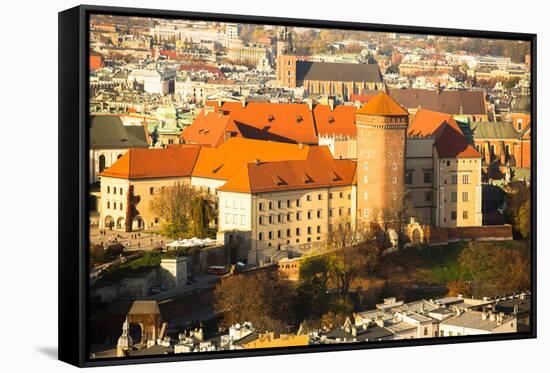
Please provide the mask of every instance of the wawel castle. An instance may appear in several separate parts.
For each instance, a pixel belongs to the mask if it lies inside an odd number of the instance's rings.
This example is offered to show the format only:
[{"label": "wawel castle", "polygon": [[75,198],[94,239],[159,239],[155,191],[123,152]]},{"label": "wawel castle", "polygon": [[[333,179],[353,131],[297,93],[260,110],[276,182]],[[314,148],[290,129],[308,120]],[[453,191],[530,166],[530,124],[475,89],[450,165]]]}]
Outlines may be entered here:
[{"label": "wawel castle", "polygon": [[410,195],[413,211],[406,229],[411,242],[432,244],[445,243],[454,239],[475,238],[479,239],[510,238],[511,232],[508,226],[483,226],[481,177],[483,156],[469,144],[460,127],[451,115],[420,109],[413,116],[383,91],[362,106],[336,105],[330,100],[327,105],[280,103],[208,102],[204,110],[182,134],[181,143],[161,148],[131,148],[100,174],[99,227],[130,231],[159,229],[164,221],[151,210],[151,202],[162,187],[171,187],[177,182],[186,183],[218,197],[217,239],[226,243],[237,242],[252,265],[266,262],[281,249],[305,250],[326,245],[327,233],[344,221],[377,221],[388,208],[401,200],[405,192]]}]

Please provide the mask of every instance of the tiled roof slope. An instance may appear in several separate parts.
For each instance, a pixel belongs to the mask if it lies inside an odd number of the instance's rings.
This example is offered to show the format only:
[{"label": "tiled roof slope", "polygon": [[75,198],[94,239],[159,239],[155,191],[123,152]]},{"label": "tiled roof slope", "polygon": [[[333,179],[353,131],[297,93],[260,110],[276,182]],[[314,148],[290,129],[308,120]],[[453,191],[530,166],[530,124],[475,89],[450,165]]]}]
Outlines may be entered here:
[{"label": "tiled roof slope", "polygon": [[392,98],[385,92],[381,92],[369,101],[359,109],[357,111],[358,114],[376,115],[389,116],[400,116],[409,115],[406,109],[405,109],[396,101]]},{"label": "tiled roof slope", "polygon": [[462,133],[460,127],[451,115],[444,113],[437,112],[424,109],[420,109],[414,116],[407,130],[407,137],[432,137],[440,130],[444,123],[446,123],[458,132]]},{"label": "tiled roof slope", "polygon": [[145,179],[190,176],[200,151],[200,147],[196,145],[180,145],[161,149],[130,149],[110,167],[103,171],[99,176],[129,179]]},{"label": "tiled roof slope", "polygon": [[206,113],[203,110],[196,118],[191,125],[183,130],[182,137],[187,143],[194,144],[198,144],[203,146],[216,147],[220,145],[224,142],[226,133],[230,133],[236,136],[241,136],[240,132],[235,123],[229,116],[214,112]]},{"label": "tiled roof slope", "polygon": [[356,137],[357,131],[355,123],[355,114],[356,110],[355,106],[350,106],[338,105],[331,111],[329,106],[325,105],[317,105],[313,110],[317,131],[319,136],[327,136],[334,135]]},{"label": "tiled roof slope", "polygon": [[124,126],[120,118],[115,115],[92,115],[90,118],[90,149],[137,148],[147,148],[148,146],[145,129],[141,126]]},{"label": "tiled roof slope", "polygon": [[303,189],[309,189],[323,187],[352,185],[356,167],[356,162],[351,160],[334,160],[327,146],[311,147],[308,158],[304,160],[291,160],[268,162],[252,162],[245,165],[225,184],[218,190],[225,191],[251,193]]},{"label": "tiled roof slope", "polygon": [[339,63],[323,62],[297,61],[296,66],[296,79],[299,81],[307,80],[320,81],[334,81],[357,82],[378,82],[382,83],[382,76],[378,64]]},{"label": "tiled roof slope", "polygon": [[202,148],[192,174],[196,177],[201,177],[215,179],[227,180],[231,177],[244,165],[249,162],[254,162],[259,159],[262,162],[271,161],[290,160],[307,159],[311,147],[293,144],[255,140],[240,138],[232,138],[216,148]]},{"label": "tiled roof slope", "polygon": [[389,89],[389,95],[406,108],[412,109],[421,108],[456,115],[461,114],[470,115],[474,114],[483,115],[487,114],[484,97],[484,92],[480,91],[442,91],[422,89]]}]

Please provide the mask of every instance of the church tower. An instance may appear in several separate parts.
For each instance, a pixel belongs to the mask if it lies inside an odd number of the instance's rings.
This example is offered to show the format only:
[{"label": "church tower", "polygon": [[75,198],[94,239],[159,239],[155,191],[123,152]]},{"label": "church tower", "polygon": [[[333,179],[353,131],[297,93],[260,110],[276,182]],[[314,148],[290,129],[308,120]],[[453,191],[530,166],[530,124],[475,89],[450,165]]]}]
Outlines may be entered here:
[{"label": "church tower", "polygon": [[408,125],[409,113],[386,93],[382,92],[373,98],[356,112],[357,137],[357,215],[358,219],[369,222],[376,221],[391,208],[392,204],[398,203],[400,196],[405,191],[405,155],[406,133]]},{"label": "church tower", "polygon": [[133,343],[132,339],[129,334],[129,329],[130,329],[129,325],[128,318],[126,318],[122,328],[122,334],[119,338],[117,344],[117,357],[122,357],[126,356],[127,352],[133,347]]}]

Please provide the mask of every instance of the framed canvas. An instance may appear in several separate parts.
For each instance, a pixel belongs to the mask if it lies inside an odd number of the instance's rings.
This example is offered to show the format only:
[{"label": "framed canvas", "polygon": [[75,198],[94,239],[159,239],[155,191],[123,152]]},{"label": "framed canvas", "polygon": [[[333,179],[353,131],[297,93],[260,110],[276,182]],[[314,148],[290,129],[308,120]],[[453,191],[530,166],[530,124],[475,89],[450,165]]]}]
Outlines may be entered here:
[{"label": "framed canvas", "polygon": [[80,367],[189,360],[535,338],[536,330],[536,35],[529,34],[109,7],[80,6],[59,13],[59,359]]}]

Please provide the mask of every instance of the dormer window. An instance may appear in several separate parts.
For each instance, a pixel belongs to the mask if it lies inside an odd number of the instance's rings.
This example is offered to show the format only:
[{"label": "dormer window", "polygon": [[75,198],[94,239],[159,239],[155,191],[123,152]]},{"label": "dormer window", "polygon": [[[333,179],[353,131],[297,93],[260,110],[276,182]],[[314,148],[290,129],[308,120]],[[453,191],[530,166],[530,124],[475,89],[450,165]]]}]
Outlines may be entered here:
[{"label": "dormer window", "polygon": [[301,115],[297,115],[296,119],[297,123],[299,123],[303,121],[303,117]]},{"label": "dormer window", "polygon": [[268,121],[271,122],[274,120],[274,116],[271,114],[269,115],[268,116]]},{"label": "dormer window", "polygon": [[331,124],[335,122],[335,120],[333,116],[329,116],[328,121],[329,124]]},{"label": "dormer window", "polygon": [[521,119],[517,119],[517,129],[518,131],[522,131],[523,125],[523,120]]}]

